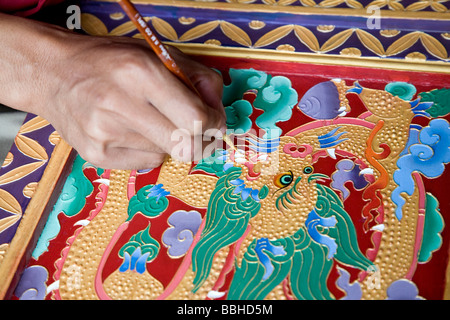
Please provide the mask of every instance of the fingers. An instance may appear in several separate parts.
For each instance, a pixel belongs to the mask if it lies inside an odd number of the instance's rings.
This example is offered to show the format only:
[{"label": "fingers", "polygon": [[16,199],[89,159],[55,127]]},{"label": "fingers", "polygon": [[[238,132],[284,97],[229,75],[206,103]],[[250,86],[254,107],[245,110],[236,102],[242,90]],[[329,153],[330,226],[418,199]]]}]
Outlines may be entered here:
[{"label": "fingers", "polygon": [[206,139],[201,135],[192,137],[186,130],[177,130],[170,134],[163,134],[156,141],[162,141],[168,137],[171,139],[165,145],[161,144],[161,146],[149,139],[135,132],[124,134],[122,139],[111,139],[111,141],[100,141],[97,139],[92,139],[84,143],[82,148],[78,150],[81,157],[95,165],[105,169],[146,169],[158,167],[168,155],[177,160],[184,162],[199,161],[212,155],[216,149],[220,146],[221,141],[216,139]]},{"label": "fingers", "polygon": [[[222,137],[221,132],[212,129],[212,133],[203,134],[200,123],[195,127],[193,135],[189,130],[172,127],[170,131],[170,124],[162,127],[160,123],[164,122],[164,117],[159,118],[161,121],[144,120],[153,118],[143,115],[135,124],[136,132],[126,134],[128,143],[120,142],[120,145],[126,145],[131,148],[138,149],[149,152],[165,153],[180,161],[185,162],[198,161],[212,154],[205,155],[205,148],[211,149],[218,148],[216,140]],[[115,146],[113,143],[111,146]]]},{"label": "fingers", "polygon": [[186,129],[194,135],[194,126],[195,122],[201,122],[202,126],[202,132],[204,133],[210,129],[225,130],[225,113],[221,103],[222,93],[222,84],[221,77],[213,71],[196,62],[185,58],[179,59],[176,58],[177,62],[201,93],[201,98],[191,90],[166,68],[159,61],[152,69],[152,73],[146,83],[147,90],[145,94],[149,102],[155,107],[178,128]]},{"label": "fingers", "polygon": [[116,169],[133,170],[148,169],[158,167],[164,160],[168,153],[166,153],[147,139],[143,138],[141,135],[139,139],[128,138],[127,144],[119,143],[119,139],[114,139],[110,141],[102,141],[98,139],[93,139],[88,135],[85,136],[82,142],[75,140],[74,141],[70,135],[67,140],[62,134],[62,136],[67,142],[74,147],[80,156],[85,160],[98,167],[105,169]]},{"label": "fingers", "polygon": [[188,130],[193,134],[194,122],[202,122],[203,132],[213,128],[225,131],[226,116],[221,102],[223,82],[219,74],[183,54],[177,49],[170,47],[170,51],[178,65],[191,80],[200,94],[200,97],[178,79],[171,71],[167,69],[150,49],[142,47],[138,50],[127,50],[128,47],[121,47],[120,61],[116,62],[114,70],[117,80],[121,82],[123,87],[127,88],[127,92],[135,95],[133,98],[143,95],[147,101],[157,109],[178,128]]},{"label": "fingers", "polygon": [[[89,162],[98,167],[105,169],[140,170],[156,168],[161,165],[167,156],[165,153],[157,153],[144,151],[144,150],[128,148],[111,148],[103,155],[98,155],[90,159]],[[84,157],[81,153],[80,156]]]},{"label": "fingers", "polygon": [[218,111],[222,119],[226,119],[225,110],[222,102],[223,84],[223,80],[221,76],[218,72],[208,69],[203,69],[206,67],[194,69],[188,74],[193,84],[197,90],[200,94],[204,102],[213,109]]},{"label": "fingers", "polygon": [[[197,123],[192,131],[183,128],[179,128],[156,108],[147,102],[139,103],[125,92],[116,92],[108,96],[108,99],[97,99],[103,106],[95,105],[90,110],[89,116],[80,121],[80,126],[84,128],[80,134],[71,134],[73,145],[77,146],[77,150],[84,159],[100,167],[109,168],[147,169],[151,165],[157,166],[165,155],[170,155],[177,160],[185,162],[198,161],[212,154],[204,156],[204,152],[207,146],[212,149],[210,137],[222,138],[216,129],[207,138],[205,136],[201,121]],[[72,137],[84,137],[83,141],[77,138]],[[131,150],[137,151],[133,155]]]},{"label": "fingers", "polygon": [[189,78],[200,94],[203,100],[206,104],[222,113],[225,118],[225,111],[222,103],[223,83],[222,76],[217,72],[196,61],[182,53],[181,51],[173,47],[168,47],[168,49],[185,73]]},{"label": "fingers", "polygon": [[[217,73],[179,53],[174,57],[199,91],[200,97],[193,92],[164,66],[151,51],[140,45],[136,46],[122,42],[110,44],[107,48],[97,47],[100,59],[94,71],[91,63],[83,63],[87,58],[81,53],[77,60],[85,67],[76,69],[82,76],[74,77],[66,87],[68,92],[59,98],[66,101],[67,114],[56,108],[61,123],[70,124],[65,126],[59,125],[68,141],[84,159],[102,168],[127,169],[146,169],[159,166],[167,155],[184,162],[198,161],[210,155],[204,152],[213,148],[209,138],[221,138],[225,130],[225,113],[222,104],[222,79]],[[72,116],[73,120],[63,120]]]},{"label": "fingers", "polygon": [[224,130],[225,122],[224,113],[207,105],[194,93],[189,89],[174,76],[166,71],[164,77],[165,82],[161,79],[154,90],[160,94],[147,94],[149,102],[154,106],[179,129],[186,129],[194,135],[194,127],[196,122],[201,122],[203,134],[210,129]]}]

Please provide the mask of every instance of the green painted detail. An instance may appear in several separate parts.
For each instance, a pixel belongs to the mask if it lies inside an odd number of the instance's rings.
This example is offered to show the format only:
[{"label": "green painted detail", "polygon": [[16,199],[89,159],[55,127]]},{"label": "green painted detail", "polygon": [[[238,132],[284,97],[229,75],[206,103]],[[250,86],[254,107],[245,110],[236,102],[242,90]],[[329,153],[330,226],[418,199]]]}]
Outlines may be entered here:
[{"label": "green painted detail", "polygon": [[86,199],[93,191],[93,185],[83,173],[83,166],[86,162],[79,156],[77,156],[74,161],[72,170],[66,181],[60,196],[53,210],[62,212],[70,217],[79,213],[85,205]]},{"label": "green painted detail", "polygon": [[[247,197],[246,200],[242,200],[240,193],[232,194],[236,187],[229,182],[238,179],[243,170],[238,167],[231,167],[217,182],[214,190],[211,195],[209,200],[204,230],[203,230],[199,241],[193,250],[192,257],[192,267],[195,274],[193,292],[196,292],[207,278],[211,270],[214,255],[221,249],[235,242],[242,237],[246,230],[250,219],[257,214],[260,209],[260,203],[256,201],[251,197]],[[268,193],[265,188],[260,194],[261,196]]]},{"label": "green painted detail", "polygon": [[207,158],[202,159],[193,169],[196,170],[201,170],[207,173],[213,174],[219,177],[220,177],[225,174],[224,173],[224,168],[226,157],[224,156],[225,154],[225,150],[221,149],[216,149],[218,150],[215,150],[214,154]]},{"label": "green painted detail", "polygon": [[366,270],[374,264],[363,255],[359,248],[356,231],[353,223],[350,217],[343,207],[342,201],[334,191],[328,187],[318,184],[318,200],[315,207],[317,214],[325,218],[333,216],[336,218],[337,222],[335,227],[326,228],[327,235],[336,240],[337,246],[337,251],[334,257],[336,260],[344,264],[349,265],[362,270]]},{"label": "green painted detail", "polygon": [[287,77],[277,76],[271,79],[268,84],[257,96],[254,102],[254,107],[265,111],[256,120],[255,122],[258,126],[266,131],[264,138],[269,140],[280,137],[283,131],[275,124],[278,122],[286,121],[290,119],[292,115],[292,110],[298,101],[298,94],[292,87],[290,80]]},{"label": "green painted detail", "polygon": [[229,74],[231,82],[228,86],[224,86],[223,91],[223,103],[225,107],[230,106],[234,102],[241,99],[246,92],[250,90],[258,90],[264,87],[270,76],[263,72],[252,69],[230,69]]},{"label": "green painted detail", "polygon": [[246,100],[239,100],[234,102],[229,106],[225,107],[225,110],[227,119],[226,123],[228,129],[232,129],[234,133],[243,134],[251,130],[252,122],[249,118],[253,111],[252,105]]},{"label": "green painted detail", "polygon": [[119,256],[123,258],[125,252],[132,256],[136,249],[140,248],[142,256],[148,254],[146,261],[150,262],[156,258],[158,254],[160,249],[160,245],[150,234],[150,224],[146,229],[139,232],[131,237],[129,241],[121,248],[119,252]]},{"label": "green painted detail", "polygon": [[294,236],[296,246],[296,250],[293,259],[293,264],[294,268],[290,276],[290,283],[291,289],[295,297],[300,300],[330,300],[335,299],[328,289],[327,280],[334,262],[327,258],[327,248],[313,241],[308,234],[305,228],[301,228]]},{"label": "green painted detail", "polygon": [[425,111],[433,117],[442,117],[448,115],[450,112],[450,88],[444,88],[442,89],[435,89],[431,91],[427,92],[423,92],[418,95],[421,97],[421,102],[433,102],[433,105]]},{"label": "green painted detail", "polygon": [[32,254],[33,258],[36,259],[47,250],[49,241],[57,236],[60,231],[61,227],[59,223],[58,216],[61,212],[67,216],[72,217],[78,214],[82,210],[86,202],[86,198],[94,191],[92,184],[86,177],[83,172],[83,165],[87,163],[79,156],[77,156],[74,161],[71,172],[67,178],[60,195],[51,212],[39,239],[35,249]]},{"label": "green painted detail", "polygon": [[268,186],[266,185],[264,185],[261,189],[259,193],[259,198],[262,200],[266,198],[269,192],[270,191]]},{"label": "green painted detail", "polygon": [[242,129],[246,133],[251,127],[251,121],[249,117],[252,113],[250,109],[250,103],[243,99],[245,93],[250,91],[256,94],[253,106],[257,109],[264,111],[255,121],[256,125],[265,130],[264,139],[274,139],[279,137],[282,131],[275,123],[289,120],[292,114],[292,109],[298,102],[298,94],[292,87],[290,80],[286,77],[280,76],[273,77],[263,72],[252,69],[230,69],[229,72],[231,83],[224,87],[223,98],[223,103],[226,107],[227,119],[227,123],[230,129],[239,129],[239,134]]},{"label": "green painted detail", "polygon": [[[263,279],[265,268],[258,258],[254,249],[256,239],[248,248],[240,267],[236,265],[236,271],[226,299],[264,299],[270,291],[287,278],[294,297],[300,300],[330,300],[334,298],[327,286],[327,281],[333,266],[333,260],[328,258],[328,248],[312,239],[304,225],[294,235],[281,239],[269,241],[274,246],[282,246],[286,254],[282,255],[274,255],[268,250],[263,251],[269,257],[274,270],[267,279]],[[342,202],[333,190],[325,186],[317,185],[318,191],[318,200],[313,210],[323,218],[334,216],[337,222],[334,227],[323,228],[320,232],[336,240],[338,247],[334,259],[342,263],[365,271],[374,264],[362,254],[359,248],[356,235],[356,231],[349,215],[345,212]]]},{"label": "green painted detail", "polygon": [[431,259],[432,253],[440,248],[442,244],[442,240],[441,233],[444,228],[444,221],[442,216],[440,213],[438,200],[434,196],[427,192],[426,197],[425,220],[424,226],[422,243],[419,254],[418,261],[421,263],[426,263]]},{"label": "green painted detail", "polygon": [[393,82],[391,83],[390,83],[385,86],[385,90],[393,95],[398,97],[406,101],[408,101],[412,100],[417,91],[414,85],[411,84],[406,82]]},{"label": "green painted detail", "polygon": [[255,242],[252,242],[244,256],[241,267],[236,267],[236,271],[227,296],[228,300],[263,300],[271,290],[272,290],[287,277],[289,281],[292,292],[297,299],[302,300],[330,300],[334,298],[327,287],[327,281],[333,262],[326,258],[327,254],[326,247],[314,242],[308,234],[306,228],[302,227],[295,235],[270,242],[273,246],[282,246],[286,254],[284,255],[274,255],[269,251],[265,251],[271,260],[274,269],[269,278],[263,281],[263,276],[265,272],[265,268],[260,262],[254,250]]},{"label": "green painted detail", "polygon": [[269,242],[276,247],[281,246],[287,254],[283,255],[275,255],[269,251],[263,251],[270,259],[271,263],[274,268],[268,279],[262,280],[266,269],[260,262],[255,251],[256,239],[250,244],[244,256],[241,267],[236,267],[236,271],[227,296],[228,300],[261,300],[281,282],[285,279],[291,270],[292,264],[292,258],[295,248],[295,244],[292,238],[286,238]]},{"label": "green painted detail", "polygon": [[169,192],[165,192],[161,185],[149,185],[140,189],[130,200],[128,207],[128,217],[126,221],[130,221],[138,213],[140,213],[147,217],[155,217],[160,215],[168,206],[169,201],[166,197]]}]

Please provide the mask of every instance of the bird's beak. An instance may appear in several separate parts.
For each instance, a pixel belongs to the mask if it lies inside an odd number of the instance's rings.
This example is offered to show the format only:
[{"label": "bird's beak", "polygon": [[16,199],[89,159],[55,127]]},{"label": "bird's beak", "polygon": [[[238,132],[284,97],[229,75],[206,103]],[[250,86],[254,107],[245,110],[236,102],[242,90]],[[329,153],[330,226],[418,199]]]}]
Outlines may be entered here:
[{"label": "bird's beak", "polygon": [[[309,183],[314,180],[328,179],[330,179],[330,177],[324,174],[323,174],[315,173],[317,174],[312,174],[312,175],[308,177],[308,183]],[[320,181],[323,182],[325,181]]]},{"label": "bird's beak", "polygon": [[363,89],[359,83],[357,82],[355,82],[353,87],[347,90],[347,93],[354,93],[359,94],[361,93]]}]

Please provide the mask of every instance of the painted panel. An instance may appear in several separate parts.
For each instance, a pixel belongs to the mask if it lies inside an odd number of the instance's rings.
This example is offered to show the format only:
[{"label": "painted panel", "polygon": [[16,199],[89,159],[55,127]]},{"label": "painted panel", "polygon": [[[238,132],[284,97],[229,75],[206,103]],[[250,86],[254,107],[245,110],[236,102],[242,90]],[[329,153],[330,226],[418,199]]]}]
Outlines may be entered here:
[{"label": "painted panel", "polygon": [[387,70],[385,74],[371,68],[337,67],[237,58],[198,56],[199,61],[220,71],[225,78],[224,97],[229,127],[236,149],[222,145],[198,163],[179,163],[169,158],[161,167],[139,171],[107,170],[94,167],[79,157],[75,159],[70,173],[14,295],[14,299],[385,299],[444,299],[449,244],[446,224],[450,207],[446,194],[449,172],[444,169],[450,158],[449,89],[444,87],[446,75]]}]

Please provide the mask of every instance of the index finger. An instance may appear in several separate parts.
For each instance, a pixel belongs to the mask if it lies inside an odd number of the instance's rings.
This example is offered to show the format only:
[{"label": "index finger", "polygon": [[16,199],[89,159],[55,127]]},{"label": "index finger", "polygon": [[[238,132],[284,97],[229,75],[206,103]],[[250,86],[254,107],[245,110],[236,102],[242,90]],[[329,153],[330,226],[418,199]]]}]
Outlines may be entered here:
[{"label": "index finger", "polygon": [[[224,110],[207,105],[201,98],[183,83],[173,74],[160,63],[158,70],[153,70],[152,78],[147,83],[146,99],[153,105],[177,127],[181,129],[186,129],[194,135],[194,122],[202,122],[202,132],[204,133],[210,129],[224,130],[226,121]],[[217,95],[221,95],[221,91]]]}]

